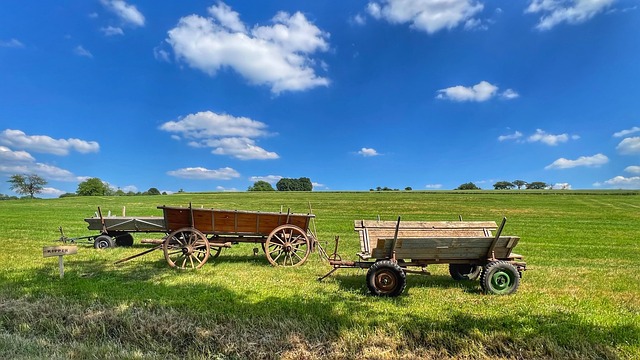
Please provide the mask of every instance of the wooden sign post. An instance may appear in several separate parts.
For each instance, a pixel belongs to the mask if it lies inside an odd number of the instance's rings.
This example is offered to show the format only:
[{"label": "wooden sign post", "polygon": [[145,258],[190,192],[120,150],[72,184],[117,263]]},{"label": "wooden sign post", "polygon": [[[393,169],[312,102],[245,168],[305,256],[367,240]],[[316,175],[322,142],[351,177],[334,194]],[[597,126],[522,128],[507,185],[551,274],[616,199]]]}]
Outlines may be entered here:
[{"label": "wooden sign post", "polygon": [[59,264],[60,278],[62,279],[64,276],[64,271],[63,256],[68,255],[77,254],[78,246],[52,246],[48,247],[43,247],[43,257],[45,258],[49,257],[58,256],[59,260]]}]

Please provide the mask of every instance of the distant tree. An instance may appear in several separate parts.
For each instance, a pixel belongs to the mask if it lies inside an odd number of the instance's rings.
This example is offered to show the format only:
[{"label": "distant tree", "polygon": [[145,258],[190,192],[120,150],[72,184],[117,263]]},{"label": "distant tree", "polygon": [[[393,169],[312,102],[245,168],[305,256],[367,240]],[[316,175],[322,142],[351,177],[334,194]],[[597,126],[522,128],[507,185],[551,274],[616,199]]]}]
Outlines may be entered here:
[{"label": "distant tree", "polygon": [[519,191],[523,186],[527,185],[527,182],[522,180],[515,180],[512,183],[517,187]]},{"label": "distant tree", "polygon": [[178,190],[177,193],[185,193],[185,192],[182,188]]},{"label": "distant tree", "polygon": [[161,193],[157,188],[153,187],[146,191],[146,193],[149,195],[161,195]]},{"label": "distant tree", "polygon": [[275,191],[275,190],[271,184],[265,181],[260,180],[255,182],[254,182],[253,186],[248,187],[248,191]]},{"label": "distant tree", "polygon": [[117,196],[124,196],[127,194],[121,189],[117,189],[114,194]]},{"label": "distant tree", "polygon": [[412,191],[413,190],[412,187],[408,186],[410,187],[407,187],[403,190],[408,191]]},{"label": "distant tree", "polygon": [[276,185],[277,191],[312,191],[313,186],[309,178],[304,177],[297,179],[288,178],[284,178],[280,179]]},{"label": "distant tree", "polygon": [[77,195],[82,196],[103,196],[112,195],[113,191],[109,187],[108,185],[98,178],[92,178],[80,183],[76,191]]},{"label": "distant tree", "polygon": [[482,190],[472,182],[468,182],[468,183],[461,184],[460,186],[455,189],[456,190]]},{"label": "distant tree", "polygon": [[376,189],[376,191],[382,191],[382,187],[378,186]]},{"label": "distant tree", "polygon": [[25,175],[16,174],[11,176],[10,180],[7,181],[11,184],[10,189],[21,195],[29,195],[29,197],[33,199],[35,194],[41,193],[43,189],[47,182],[45,179],[35,174]]},{"label": "distant tree", "polygon": [[15,200],[19,198],[15,196],[4,195],[6,194],[0,194],[0,200]]},{"label": "distant tree", "polygon": [[509,190],[514,188],[516,186],[512,183],[507,181],[498,181],[500,182],[496,182],[493,186],[495,190]]},{"label": "distant tree", "polygon": [[526,189],[545,189],[549,186],[547,183],[543,182],[531,182],[526,185]]},{"label": "distant tree", "polygon": [[167,193],[168,192],[164,191],[163,190],[162,195],[167,195]]},{"label": "distant tree", "polygon": [[75,193],[66,193],[62,194],[59,197],[59,198],[74,197],[78,195]]}]

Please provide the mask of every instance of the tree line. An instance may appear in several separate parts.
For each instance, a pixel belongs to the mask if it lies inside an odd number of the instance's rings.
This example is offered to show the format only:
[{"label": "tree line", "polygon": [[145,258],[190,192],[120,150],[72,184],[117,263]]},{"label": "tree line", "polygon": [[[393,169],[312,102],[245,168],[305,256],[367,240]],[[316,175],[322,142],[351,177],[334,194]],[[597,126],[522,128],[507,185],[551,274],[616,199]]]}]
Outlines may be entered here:
[{"label": "tree line", "polygon": [[[523,188],[533,190],[548,189],[553,186],[544,182],[536,181],[532,182],[528,182],[521,180],[515,180],[511,182],[507,181],[499,181],[493,184],[494,190],[509,190],[517,188],[519,190]],[[482,189],[472,182],[468,182],[460,185],[455,190],[480,190]]]},{"label": "tree line", "polygon": [[[276,184],[276,189],[279,191],[312,191],[313,185],[310,179],[306,177],[302,177],[297,179],[289,178],[283,178],[279,180]],[[261,181],[255,181],[253,185],[248,188],[247,191],[275,191],[272,185],[268,182],[260,180]]]}]

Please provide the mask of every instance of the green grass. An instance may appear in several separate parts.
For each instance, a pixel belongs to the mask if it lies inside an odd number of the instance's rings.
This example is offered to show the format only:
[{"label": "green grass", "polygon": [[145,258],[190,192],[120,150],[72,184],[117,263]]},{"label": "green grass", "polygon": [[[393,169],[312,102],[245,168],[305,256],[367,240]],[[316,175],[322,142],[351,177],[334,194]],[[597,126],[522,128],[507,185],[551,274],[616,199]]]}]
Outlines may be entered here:
[{"label": "green grass", "polygon": [[[640,359],[640,193],[619,191],[489,192],[292,193],[226,193],[136,197],[104,197],[0,201],[0,232],[3,258],[0,274],[0,358],[291,358],[381,359],[414,358],[494,359],[499,358],[538,359]],[[300,268],[272,268],[263,255],[252,256],[255,244],[242,244],[223,250],[222,255],[196,272],[178,272],[170,270],[159,251],[118,266],[113,262],[148,248],[138,242],[154,234],[137,234],[135,247],[96,251],[89,243],[80,243],[78,254],[65,257],[65,279],[58,279],[57,258],[42,258],[42,247],[56,244],[58,226],[63,226],[68,236],[90,235],[82,218],[91,216],[98,206],[117,214],[126,206],[128,215],[160,215],[157,205],[187,205],[190,201],[196,206],[245,210],[277,211],[283,206],[295,212],[307,212],[310,202],[317,217],[318,236],[331,252],[335,235],[340,235],[340,253],[344,259],[355,259],[360,246],[353,225],[353,219],[395,219],[399,214],[406,220],[457,220],[459,213],[466,220],[508,220],[504,234],[521,236],[516,252],[524,256],[531,270],[526,272],[517,293],[510,296],[483,296],[477,282],[453,282],[445,265],[429,266],[432,276],[408,275],[408,289],[399,298],[385,299],[368,296],[363,270],[343,270],[321,283],[314,279],[331,269],[315,254]]]}]

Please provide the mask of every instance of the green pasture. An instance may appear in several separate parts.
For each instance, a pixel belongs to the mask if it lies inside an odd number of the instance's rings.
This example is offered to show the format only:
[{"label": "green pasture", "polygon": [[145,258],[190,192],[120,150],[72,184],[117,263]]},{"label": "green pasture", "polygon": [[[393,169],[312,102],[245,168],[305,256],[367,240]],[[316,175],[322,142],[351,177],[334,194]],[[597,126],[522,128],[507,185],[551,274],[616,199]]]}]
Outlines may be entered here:
[{"label": "green pasture", "polygon": [[[640,192],[610,191],[479,192],[231,193],[181,194],[163,196],[101,197],[0,201],[0,359],[40,358],[225,359],[263,358],[312,359],[415,359],[640,359]],[[492,220],[499,223],[504,215],[508,218],[504,234],[522,237],[514,252],[524,255],[529,267],[516,294],[509,296],[482,295],[478,281],[452,281],[445,265],[428,266],[432,276],[407,275],[407,291],[396,299],[370,297],[362,270],[342,270],[321,283],[315,280],[331,268],[314,253],[306,264],[297,268],[273,268],[261,252],[254,257],[255,244],[236,244],[199,270],[183,272],[168,268],[160,250],[117,266],[113,262],[152,246],[139,243],[141,239],[160,238],[162,234],[136,234],[134,247],[96,250],[87,242],[80,242],[78,254],[65,257],[65,278],[58,277],[57,258],[42,258],[42,247],[57,244],[59,226],[63,227],[67,236],[91,235],[82,219],[93,215],[98,207],[119,215],[124,205],[128,216],[162,215],[158,205],[188,206],[244,210],[309,212],[309,203],[316,215],[317,236],[330,253],[334,237],[339,235],[341,258],[355,260],[360,245],[352,224],[354,219],[365,219],[446,220]]]}]

